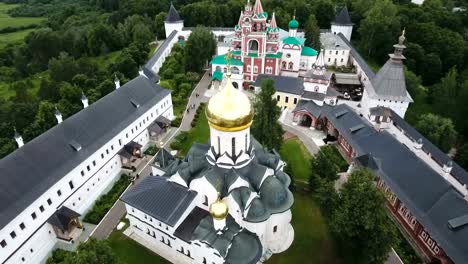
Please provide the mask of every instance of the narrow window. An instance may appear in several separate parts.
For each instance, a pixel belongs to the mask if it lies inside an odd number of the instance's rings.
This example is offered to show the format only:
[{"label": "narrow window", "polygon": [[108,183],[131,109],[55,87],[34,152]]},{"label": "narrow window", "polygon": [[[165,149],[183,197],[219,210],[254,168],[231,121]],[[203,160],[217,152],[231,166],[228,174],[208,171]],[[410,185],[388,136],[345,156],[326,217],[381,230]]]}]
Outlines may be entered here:
[{"label": "narrow window", "polygon": [[236,153],[235,142],[236,144],[235,140],[235,137],[232,137],[232,157],[235,157]]},{"label": "narrow window", "polygon": [[24,230],[25,229],[25,225],[26,224],[22,223],[19,225],[21,230]]},{"label": "narrow window", "polygon": [[61,190],[58,190],[57,193],[58,196],[60,197],[62,195]]},{"label": "narrow window", "polygon": [[48,199],[47,200],[48,205],[51,205],[52,203],[51,199],[50,198]]},{"label": "narrow window", "polygon": [[84,171],[81,171],[81,176],[84,176],[85,175]]},{"label": "narrow window", "polygon": [[278,103],[280,100],[280,95],[277,95],[277,99],[276,97]]},{"label": "narrow window", "polygon": [[31,214],[32,219],[34,220],[38,217],[37,216],[35,212]]},{"label": "narrow window", "polygon": [[102,159],[104,159],[104,153],[102,153],[101,156]]},{"label": "narrow window", "polygon": [[91,166],[87,165],[87,170],[90,171],[90,167]]},{"label": "narrow window", "polygon": [[277,231],[277,226],[274,226],[273,231],[275,234]]},{"label": "narrow window", "polygon": [[74,186],[72,181],[69,181],[69,185],[70,189],[74,189]]},{"label": "narrow window", "polygon": [[120,138],[119,141],[119,145],[122,146],[122,142]]},{"label": "narrow window", "polygon": [[41,205],[39,208],[41,212],[44,212],[45,210],[43,206]]},{"label": "narrow window", "polygon": [[95,160],[92,162],[94,167],[95,165],[96,167],[96,161]]},{"label": "narrow window", "polygon": [[13,240],[16,236],[16,234],[13,230],[10,234],[10,235]]},{"label": "narrow window", "polygon": [[1,247],[4,248],[8,245],[7,244],[5,240],[2,240],[0,243]]},{"label": "narrow window", "polygon": [[288,103],[289,99],[289,97],[287,95],[285,98],[285,103]]},{"label": "narrow window", "polygon": [[294,104],[297,104],[297,98],[294,98]]}]

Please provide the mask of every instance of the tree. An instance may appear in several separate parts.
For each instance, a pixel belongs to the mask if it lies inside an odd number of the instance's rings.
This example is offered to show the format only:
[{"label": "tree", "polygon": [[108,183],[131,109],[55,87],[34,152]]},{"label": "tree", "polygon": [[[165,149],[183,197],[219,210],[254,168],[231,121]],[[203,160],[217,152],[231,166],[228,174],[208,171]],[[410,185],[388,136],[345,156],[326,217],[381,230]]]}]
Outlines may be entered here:
[{"label": "tree", "polygon": [[281,126],[278,122],[281,112],[280,108],[277,106],[277,102],[273,95],[275,94],[274,81],[270,79],[267,79],[262,82],[260,94],[256,97],[254,106],[255,114],[252,129],[252,133],[257,140],[267,149],[280,149],[282,141],[283,130]]},{"label": "tree", "polygon": [[134,78],[138,73],[138,66],[137,64],[132,57],[128,52],[125,51],[120,54],[115,63],[110,66],[110,71],[113,72],[118,72],[123,73],[125,77],[130,78]]},{"label": "tree", "polygon": [[380,60],[384,60],[387,59],[386,54],[390,51],[392,46],[395,42],[400,30],[400,24],[397,16],[398,8],[389,0],[379,0],[373,5],[366,14],[366,17],[362,20],[358,31],[361,37],[361,45],[368,55],[372,55]]},{"label": "tree", "polygon": [[[426,85],[431,85],[437,82],[440,78],[442,70],[442,63],[440,58],[438,54],[434,53],[429,53],[431,54],[426,54],[422,59],[422,65],[423,65],[420,73],[422,77],[423,83]],[[430,65],[429,67],[427,66]]]},{"label": "tree", "polygon": [[318,182],[316,192],[317,196],[317,200],[323,213],[328,217],[332,216],[334,211],[334,208],[338,205],[337,202],[339,201],[339,197],[337,192],[336,191],[335,186],[335,182],[331,181],[328,181],[320,179]]},{"label": "tree", "polygon": [[57,264],[61,263],[70,264],[112,264],[117,262],[117,259],[107,241],[101,241],[94,238],[90,238],[89,240],[79,245],[77,251],[73,252],[68,252],[61,250],[54,251],[51,257],[47,260],[47,264]]},{"label": "tree", "polygon": [[338,162],[334,156],[333,151],[331,146],[323,146],[319,151],[315,157],[311,161],[311,174],[309,180],[309,185],[312,190],[316,190],[319,186],[321,181],[334,183],[334,181],[338,179],[338,173],[340,169],[337,164]]},{"label": "tree", "polygon": [[48,65],[51,79],[57,82],[61,82],[63,81],[70,82],[74,76],[78,73],[78,66],[76,62],[73,57],[70,57],[67,53],[63,52],[56,58],[53,58],[50,60]]},{"label": "tree", "polygon": [[350,175],[347,182],[341,187],[339,200],[336,204],[335,210],[331,219],[332,230],[340,241],[347,242],[346,244],[356,259],[351,263],[363,263],[368,264],[383,263],[387,258],[392,245],[396,239],[396,231],[384,208],[385,199],[384,194],[377,189],[374,180],[374,175],[369,170],[357,170]]},{"label": "tree", "polygon": [[317,3],[315,12],[319,27],[322,28],[326,29],[330,28],[330,24],[334,18],[335,16],[335,10],[334,6],[331,1],[326,0],[322,0]]},{"label": "tree", "polygon": [[167,13],[166,12],[162,12],[155,16],[155,23],[156,35],[157,39],[164,39],[165,37],[165,19],[167,15]]},{"label": "tree", "polygon": [[308,19],[305,26],[305,39],[306,37],[305,45],[313,48],[318,51],[320,51],[321,46],[320,39],[320,29],[317,24],[317,20],[313,14],[311,14]]},{"label": "tree", "polygon": [[192,32],[185,44],[184,51],[185,49],[186,66],[186,70],[194,72],[200,72],[210,59],[212,58],[216,51],[217,43],[213,33],[206,28],[202,27],[196,27]]},{"label": "tree", "polygon": [[409,92],[414,98],[420,92],[421,86],[421,78],[415,74],[411,71],[407,69],[405,69],[405,81],[408,93]]},{"label": "tree", "polygon": [[439,84],[434,85],[431,91],[431,98],[433,102],[436,112],[440,114],[448,117],[455,118],[456,114],[456,99],[458,95],[458,73],[456,69],[452,68],[441,80]]},{"label": "tree", "polygon": [[421,116],[415,127],[419,132],[430,140],[434,144],[438,147],[445,152],[448,152],[454,145],[456,141],[457,137],[457,133],[455,129],[454,125],[451,119],[442,117],[434,114],[429,113]]},{"label": "tree", "polygon": [[5,138],[0,138],[0,159],[6,156],[12,152],[17,148],[17,146],[13,139]]},{"label": "tree", "polygon": [[457,153],[455,159],[456,162],[466,170],[468,170],[468,143],[466,143],[461,146],[461,147],[457,149]]}]

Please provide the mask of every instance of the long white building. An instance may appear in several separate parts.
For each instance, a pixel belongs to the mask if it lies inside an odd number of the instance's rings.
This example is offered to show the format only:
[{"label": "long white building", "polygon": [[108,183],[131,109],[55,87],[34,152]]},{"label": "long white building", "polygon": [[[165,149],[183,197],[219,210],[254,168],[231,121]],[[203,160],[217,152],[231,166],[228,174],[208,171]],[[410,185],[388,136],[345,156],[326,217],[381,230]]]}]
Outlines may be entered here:
[{"label": "long white building", "polygon": [[[118,85],[116,90],[80,111],[33,140],[28,142],[6,157],[0,160],[0,264],[41,263],[58,243],[71,243],[82,227],[78,217],[88,211],[98,197],[111,187],[114,182],[119,178],[125,157],[123,149],[136,148],[134,154],[137,159],[142,147],[148,143],[150,136],[147,128],[159,119],[170,120],[174,119],[170,92],[160,87],[152,80],[142,75],[122,86]],[[18,143],[23,143],[19,134],[16,134]]]}]

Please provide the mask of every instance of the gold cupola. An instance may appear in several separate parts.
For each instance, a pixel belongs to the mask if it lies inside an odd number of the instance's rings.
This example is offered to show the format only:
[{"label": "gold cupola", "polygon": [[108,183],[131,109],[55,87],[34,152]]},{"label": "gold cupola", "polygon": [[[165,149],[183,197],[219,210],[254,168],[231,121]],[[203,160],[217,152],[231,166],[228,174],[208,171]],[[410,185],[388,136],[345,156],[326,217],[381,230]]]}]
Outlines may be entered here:
[{"label": "gold cupola", "polygon": [[225,131],[239,131],[248,128],[252,123],[254,112],[251,102],[247,95],[233,86],[231,79],[230,64],[230,60],[232,56],[230,50],[226,56],[227,66],[227,82],[224,88],[210,99],[206,111],[206,115],[209,122],[210,126],[218,130]]},{"label": "gold cupola", "polygon": [[226,218],[229,213],[228,207],[226,203],[220,199],[220,195],[218,193],[218,199],[213,203],[209,206],[209,211],[212,216],[215,220],[222,220],[226,219]]}]

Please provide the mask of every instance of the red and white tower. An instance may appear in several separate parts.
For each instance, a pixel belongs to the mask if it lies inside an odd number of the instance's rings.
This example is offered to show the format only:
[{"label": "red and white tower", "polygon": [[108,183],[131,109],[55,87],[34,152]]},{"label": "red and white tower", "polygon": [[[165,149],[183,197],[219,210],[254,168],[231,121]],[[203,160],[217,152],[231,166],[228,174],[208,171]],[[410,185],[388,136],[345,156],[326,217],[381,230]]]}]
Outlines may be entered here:
[{"label": "red and white tower", "polygon": [[242,11],[238,23],[235,27],[235,38],[233,42],[234,57],[243,61],[244,65],[244,86],[248,86],[252,82],[254,82],[259,74],[279,74],[279,66],[281,58],[279,51],[279,31],[274,14],[269,22],[268,19],[268,13],[264,11],[260,0],[256,0],[254,6],[248,1],[243,12]]}]

